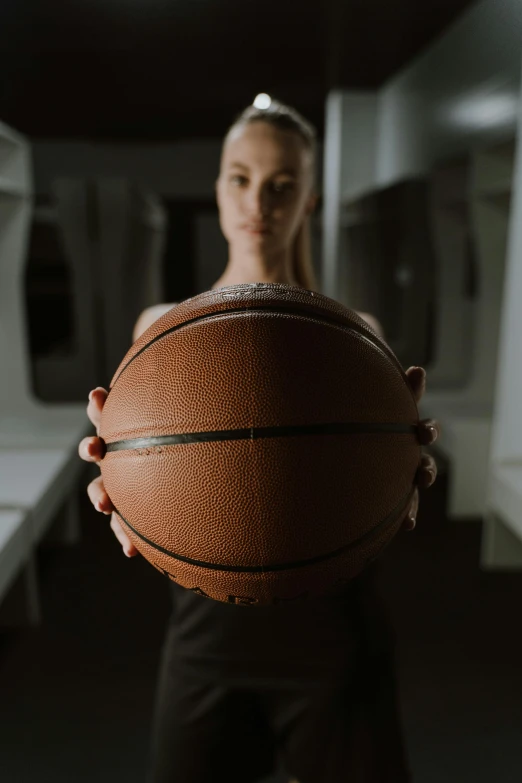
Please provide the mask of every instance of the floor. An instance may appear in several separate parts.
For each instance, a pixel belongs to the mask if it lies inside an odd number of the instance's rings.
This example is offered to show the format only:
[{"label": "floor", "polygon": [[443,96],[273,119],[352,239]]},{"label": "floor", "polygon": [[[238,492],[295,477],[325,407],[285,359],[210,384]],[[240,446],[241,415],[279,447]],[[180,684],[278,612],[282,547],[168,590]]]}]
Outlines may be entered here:
[{"label": "floor", "polygon": [[[157,661],[169,604],[163,580],[141,558],[124,558],[104,519],[93,511],[82,495],[82,542],[75,548],[44,548],[39,556],[45,622],[37,629],[11,629],[0,631],[0,783],[144,783]],[[447,476],[442,475],[435,487],[423,493],[417,531],[401,535],[391,546],[381,571],[382,588],[393,616],[399,642],[399,670],[404,720],[415,783],[518,783],[522,778],[522,574],[487,574],[479,571],[480,522],[450,523],[444,516]]]}]

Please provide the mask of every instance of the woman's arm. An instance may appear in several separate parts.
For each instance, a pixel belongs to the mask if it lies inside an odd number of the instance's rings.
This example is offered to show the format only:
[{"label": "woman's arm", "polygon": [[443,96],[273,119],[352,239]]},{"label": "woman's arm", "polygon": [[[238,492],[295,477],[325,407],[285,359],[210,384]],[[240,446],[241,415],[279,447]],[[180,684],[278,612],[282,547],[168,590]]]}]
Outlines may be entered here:
[{"label": "woman's arm", "polygon": [[[176,302],[169,304],[161,304],[152,306],[145,309],[138,318],[134,327],[132,338],[134,342],[139,338],[144,331],[163,315],[175,306]],[[379,336],[384,339],[384,333],[381,325],[376,317],[368,313],[358,312],[357,314],[370,325]]]},{"label": "woman's arm", "polygon": [[381,339],[385,339],[384,336],[384,332],[381,324],[376,317],[370,314],[363,312],[357,312],[357,315],[367,322],[370,327],[376,332]]},{"label": "woman's arm", "polygon": [[139,316],[134,327],[132,338],[134,342],[157,320],[175,306],[175,302],[170,304],[160,304],[146,308]]},{"label": "woman's arm", "polygon": [[[133,341],[136,341],[144,331],[163,315],[171,309],[177,303],[159,304],[147,308],[141,313],[136,322],[133,332]],[[376,317],[366,312],[358,312],[357,314],[370,325],[371,328],[384,340],[384,332],[382,326]]]}]

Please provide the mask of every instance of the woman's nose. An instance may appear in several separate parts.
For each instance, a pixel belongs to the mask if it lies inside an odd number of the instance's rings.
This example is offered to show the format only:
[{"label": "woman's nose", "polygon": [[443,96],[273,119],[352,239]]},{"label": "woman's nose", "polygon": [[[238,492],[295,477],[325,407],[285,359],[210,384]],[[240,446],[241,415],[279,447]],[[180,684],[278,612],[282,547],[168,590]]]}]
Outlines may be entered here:
[{"label": "woman's nose", "polygon": [[247,204],[247,208],[250,216],[255,217],[265,217],[269,212],[269,201],[265,189],[261,188],[252,188],[248,195]]}]

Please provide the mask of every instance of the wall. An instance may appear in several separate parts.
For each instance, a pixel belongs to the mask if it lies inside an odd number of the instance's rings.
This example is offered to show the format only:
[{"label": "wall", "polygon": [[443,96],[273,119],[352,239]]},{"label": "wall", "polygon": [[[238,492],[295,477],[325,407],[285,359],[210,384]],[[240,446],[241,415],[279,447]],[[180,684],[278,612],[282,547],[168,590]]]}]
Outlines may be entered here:
[{"label": "wall", "polygon": [[522,3],[518,0],[483,0],[470,7],[442,37],[387,84],[380,94],[379,101],[376,168],[374,184],[384,186],[398,180],[428,171],[437,159],[456,155],[476,144],[487,145],[515,133],[519,98],[522,21]]},{"label": "wall", "polygon": [[[492,440],[492,457],[494,461],[516,461],[522,465],[522,350],[521,346],[522,322],[522,150],[519,144],[515,161],[512,202],[502,309],[500,328],[500,344],[497,377],[494,422]],[[519,138],[522,131],[522,110],[519,114]]]},{"label": "wall", "polygon": [[355,193],[359,193],[372,185],[375,179],[375,163],[378,99],[374,93],[352,93],[340,91],[333,91],[328,96],[326,104],[326,123],[323,180],[323,198],[324,202],[323,219],[324,230],[322,252],[323,263],[322,280],[322,289],[325,294],[334,298],[339,298],[339,292],[344,290],[343,285],[339,286],[338,271],[339,259],[344,250],[341,232],[343,198],[346,190]]},{"label": "wall", "polygon": [[91,142],[73,142],[65,140],[47,141],[32,140],[35,192],[40,193],[49,193],[51,180],[59,177],[70,178],[105,178],[118,177],[127,178],[146,189],[169,197],[187,200],[205,198],[212,194],[219,167],[220,140],[196,140],[171,144],[142,145],[102,144]]}]

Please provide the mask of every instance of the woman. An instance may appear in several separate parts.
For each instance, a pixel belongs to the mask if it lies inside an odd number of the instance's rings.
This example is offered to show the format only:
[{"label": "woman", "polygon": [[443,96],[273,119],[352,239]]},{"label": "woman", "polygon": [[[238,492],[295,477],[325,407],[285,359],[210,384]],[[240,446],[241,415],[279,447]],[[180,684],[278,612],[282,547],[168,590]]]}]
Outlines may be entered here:
[{"label": "woman", "polygon": [[[215,602],[171,583],[173,608],[163,652],[153,736],[152,783],[207,783],[211,781],[255,781],[272,772],[277,761],[282,761],[286,774],[302,783],[371,783],[389,783],[410,780],[402,743],[394,683],[392,638],[386,619],[373,590],[373,573],[370,568],[337,598],[317,599],[294,605],[250,609]],[[229,244],[228,264],[213,287],[252,282],[288,283],[311,289],[317,288],[310,259],[308,219],[314,208],[315,131],[291,108],[274,103],[267,111],[249,107],[232,126],[224,141],[217,191],[221,228]],[[100,476],[88,486],[89,497],[98,510],[108,515],[113,510]],[[171,306],[162,305],[147,309],[137,321],[134,340]],[[99,438],[86,438],[80,445],[80,456],[89,461],[99,461],[104,449]],[[88,416],[98,426],[106,392],[98,387],[89,395]],[[424,457],[417,482],[428,487],[437,475],[432,458]],[[113,515],[110,526],[130,558],[138,553]],[[407,376],[418,400],[423,395],[424,370],[411,367]],[[437,424],[427,421],[421,429],[423,444],[435,441]],[[405,528],[414,528],[419,496],[414,497]],[[381,330],[373,316],[362,314],[374,329]]]}]

